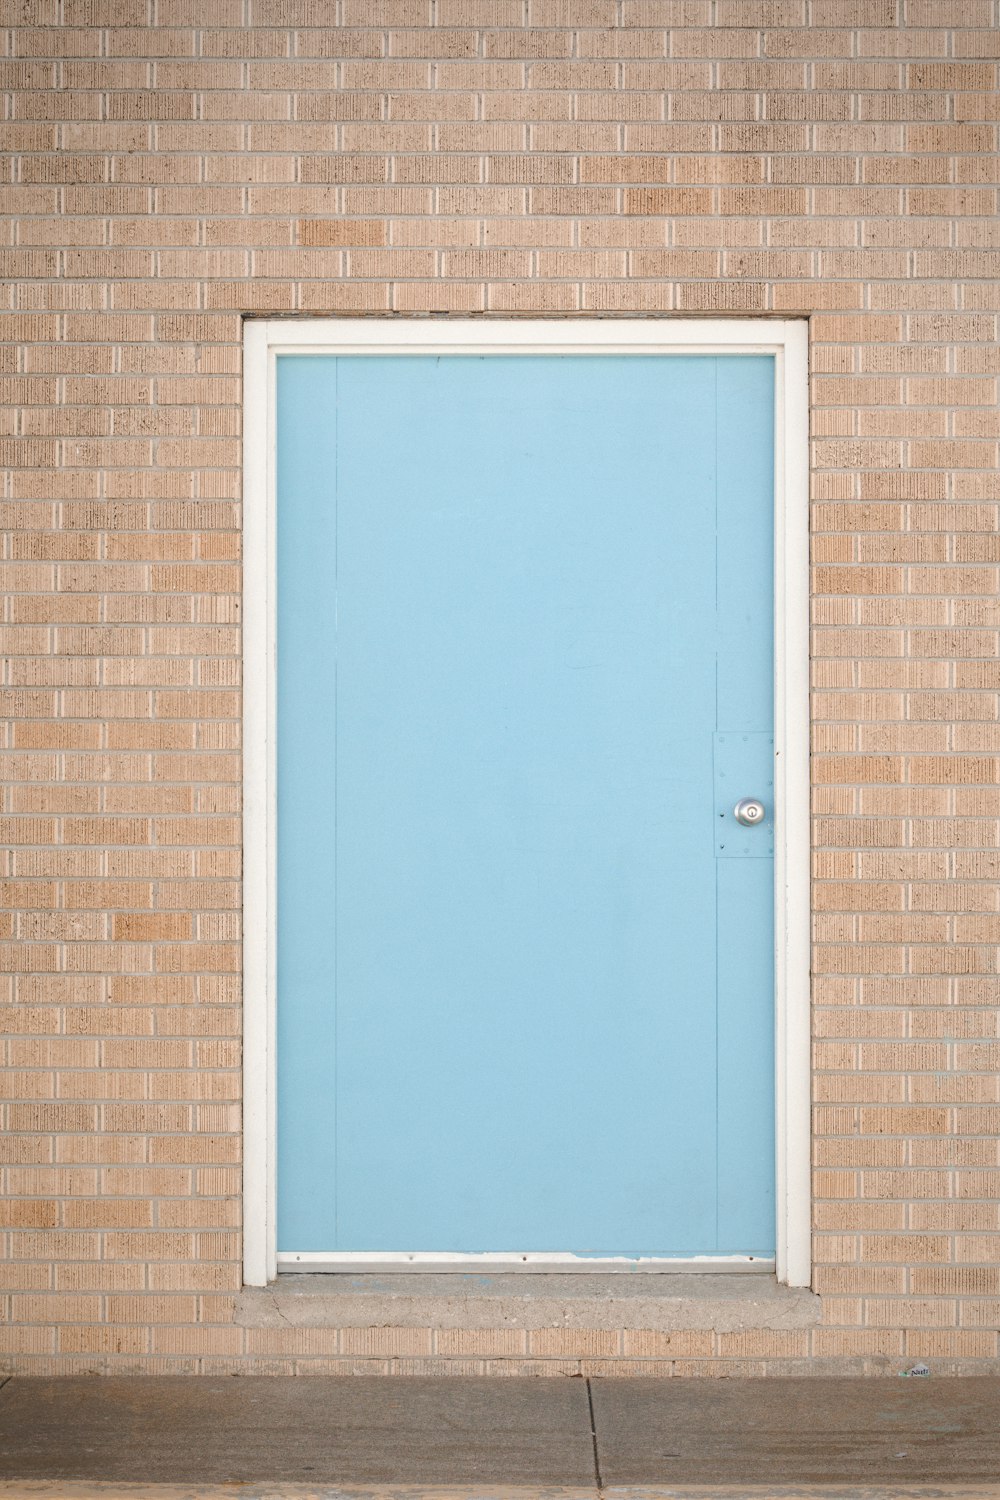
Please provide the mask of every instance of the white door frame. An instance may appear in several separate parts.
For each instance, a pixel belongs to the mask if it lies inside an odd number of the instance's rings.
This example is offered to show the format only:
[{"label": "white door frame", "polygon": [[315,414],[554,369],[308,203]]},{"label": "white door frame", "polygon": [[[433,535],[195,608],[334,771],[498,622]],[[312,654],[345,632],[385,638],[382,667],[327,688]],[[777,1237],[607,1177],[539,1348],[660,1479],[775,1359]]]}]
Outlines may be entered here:
[{"label": "white door frame", "polygon": [[[244,1282],[261,1286],[276,1277],[276,801],[275,368],[278,354],[382,355],[415,354],[766,354],[775,356],[775,683],[776,1203],[776,1275],[781,1282],[800,1287],[810,1283],[810,1116],[808,598],[808,334],[805,320],[723,319],[408,320],[331,318],[310,320],[247,320],[244,343],[244,542],[243,641],[244,691],[244,937],[243,941],[244,1017]],[[436,1267],[479,1269],[486,1257],[350,1256],[353,1269]],[[507,1269],[615,1269],[613,1264],[551,1256],[493,1257],[490,1264]],[[648,1269],[752,1269],[731,1257],[649,1263]],[[301,1270],[344,1266],[348,1257],[317,1257]],[[620,1269],[636,1269],[637,1262],[617,1263]]]}]

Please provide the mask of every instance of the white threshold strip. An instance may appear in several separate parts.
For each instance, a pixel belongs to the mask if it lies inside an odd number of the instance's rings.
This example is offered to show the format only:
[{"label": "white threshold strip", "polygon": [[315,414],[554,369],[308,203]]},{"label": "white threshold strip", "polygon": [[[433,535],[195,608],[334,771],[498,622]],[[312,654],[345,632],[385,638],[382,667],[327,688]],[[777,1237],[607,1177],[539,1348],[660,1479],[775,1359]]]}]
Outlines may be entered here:
[{"label": "white threshold strip", "polygon": [[494,1253],[472,1254],[436,1252],[389,1253],[381,1252],[278,1252],[277,1272],[305,1274],[378,1272],[395,1273],[411,1271],[430,1272],[524,1272],[621,1273],[775,1273],[775,1259],[746,1256],[698,1256],[686,1258],[583,1256],[567,1253]]}]

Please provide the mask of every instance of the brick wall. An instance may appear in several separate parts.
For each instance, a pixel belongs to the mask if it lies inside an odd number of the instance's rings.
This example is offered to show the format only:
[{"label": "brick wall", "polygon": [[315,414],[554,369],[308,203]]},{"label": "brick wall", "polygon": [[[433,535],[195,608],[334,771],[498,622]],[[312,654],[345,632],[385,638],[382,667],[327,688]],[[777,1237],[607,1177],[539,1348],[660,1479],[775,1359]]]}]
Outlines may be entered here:
[{"label": "brick wall", "polygon": [[[942,1372],[985,1368],[998,1357],[1000,1197],[997,991],[1000,841],[997,219],[1000,18],[995,0],[2,0],[3,243],[4,685],[3,1171],[0,1357],[8,1370],[595,1369],[893,1371],[920,1357]],[[329,313],[802,314],[811,317],[815,658],[815,1279],[825,1319],[817,1331],[660,1335],[241,1328],[232,1321],[240,1258],[239,514],[242,316]]]}]

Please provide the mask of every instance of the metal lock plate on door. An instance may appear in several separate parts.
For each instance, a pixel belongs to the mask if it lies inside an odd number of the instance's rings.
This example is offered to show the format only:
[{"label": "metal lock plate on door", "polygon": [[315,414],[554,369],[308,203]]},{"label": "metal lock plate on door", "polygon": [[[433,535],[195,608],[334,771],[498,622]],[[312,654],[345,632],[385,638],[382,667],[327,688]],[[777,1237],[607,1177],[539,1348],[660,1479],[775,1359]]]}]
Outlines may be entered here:
[{"label": "metal lock plate on door", "polygon": [[772,857],[774,849],[774,792],[773,735],[768,732],[734,732],[716,733],[713,740],[714,762],[714,819],[716,856],[722,858]]}]

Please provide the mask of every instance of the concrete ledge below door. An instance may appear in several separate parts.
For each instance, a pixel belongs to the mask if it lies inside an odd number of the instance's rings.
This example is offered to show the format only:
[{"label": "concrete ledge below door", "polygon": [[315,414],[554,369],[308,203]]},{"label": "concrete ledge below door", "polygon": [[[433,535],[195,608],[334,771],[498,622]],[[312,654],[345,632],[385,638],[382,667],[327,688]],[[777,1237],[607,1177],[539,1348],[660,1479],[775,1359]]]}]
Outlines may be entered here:
[{"label": "concrete ledge below door", "polygon": [[820,1322],[820,1299],[807,1289],[785,1287],[763,1274],[716,1274],[648,1273],[640,1276],[543,1274],[362,1274],[282,1275],[266,1288],[247,1288],[236,1298],[235,1324],[252,1328],[307,1328],[416,1327],[436,1329],[475,1329],[710,1330],[721,1333],[757,1330],[809,1330]]}]

